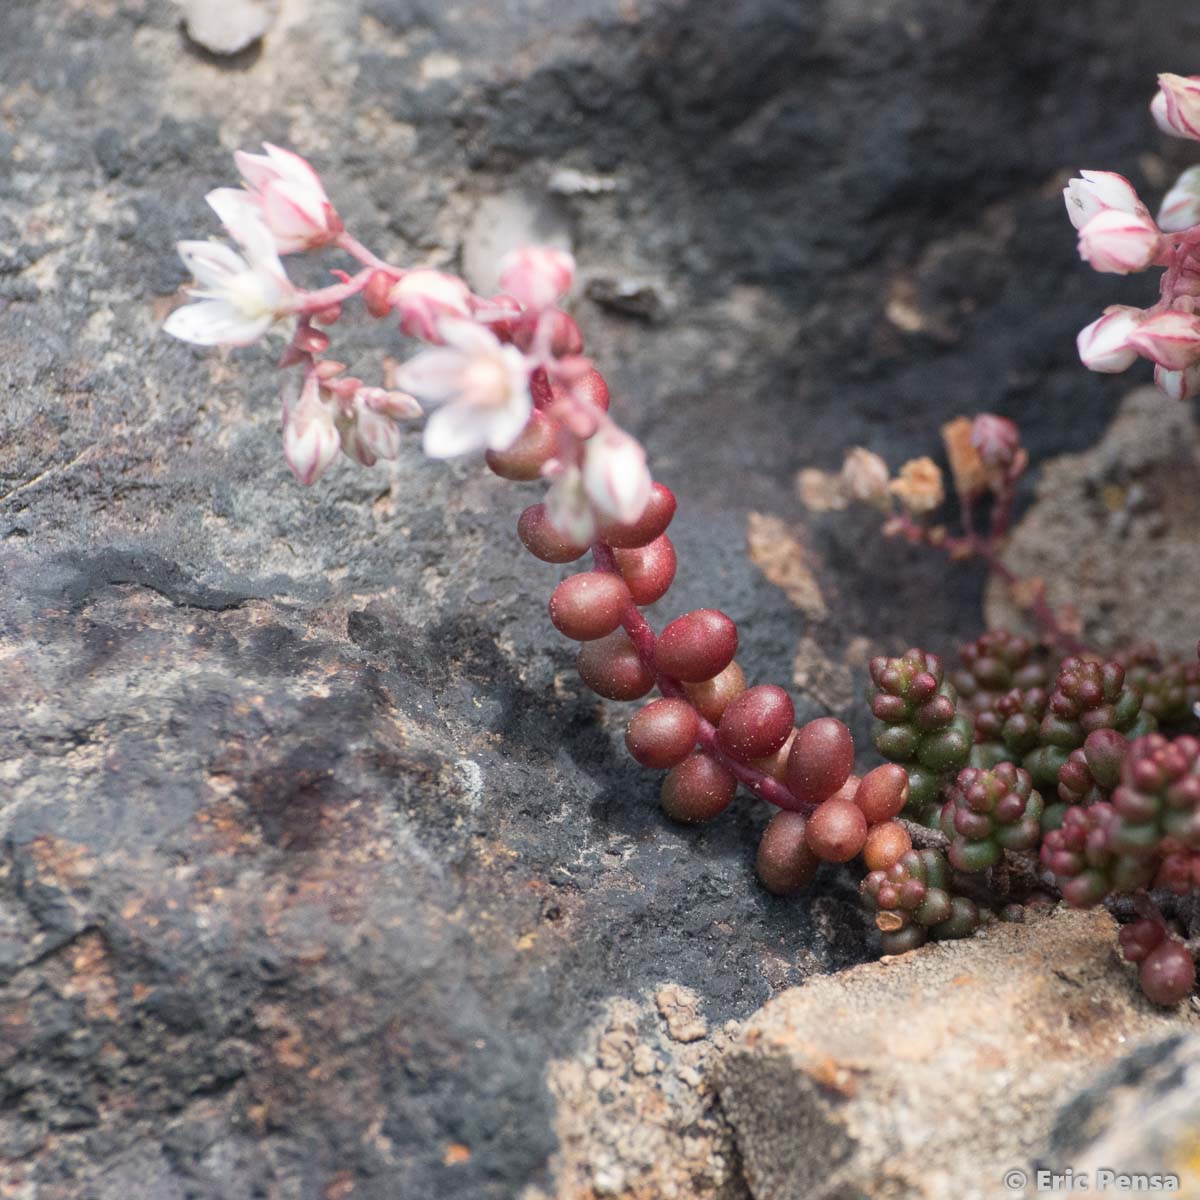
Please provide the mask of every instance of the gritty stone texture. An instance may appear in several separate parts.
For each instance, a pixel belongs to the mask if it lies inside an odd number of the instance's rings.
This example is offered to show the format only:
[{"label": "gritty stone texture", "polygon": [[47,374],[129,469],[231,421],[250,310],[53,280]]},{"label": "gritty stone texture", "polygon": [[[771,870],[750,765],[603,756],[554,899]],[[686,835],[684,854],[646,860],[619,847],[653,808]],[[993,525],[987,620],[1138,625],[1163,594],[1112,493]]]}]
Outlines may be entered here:
[{"label": "gritty stone texture", "polygon": [[1005,1169],[1026,1166],[1051,1130],[1058,1108],[1075,1092],[1083,1075],[1120,1056],[1135,1039],[1185,1026],[1193,1019],[1190,1005],[1171,1013],[1151,1009],[1117,959],[1114,921],[1103,911],[1055,910],[1018,924],[996,924],[965,941],[930,945],[914,953],[854,968],[838,977],[815,979],[774,999],[746,1023],[719,1067],[718,1086],[723,1109],[735,1130],[751,1194],[758,1200],[820,1200],[861,1195],[877,1200],[994,1200]]},{"label": "gritty stone texture", "polygon": [[735,1022],[715,1031],[701,1023],[699,1031],[681,1037],[677,1024],[681,1008],[688,1009],[694,1024],[696,998],[674,985],[664,985],[650,1003],[615,999],[585,1036],[580,1053],[549,1065],[549,1086],[557,1102],[556,1131],[560,1148],[552,1160],[553,1185],[529,1190],[521,1200],[593,1200],[597,1197],[653,1198],[657,1200],[749,1200],[730,1128],[720,1109],[711,1080],[712,1067],[736,1030]]},{"label": "gritty stone texture", "polygon": [[1163,1038],[1146,1042],[1094,1077],[1061,1108],[1042,1153],[1036,1157],[1035,1166],[1062,1173],[1069,1168],[1078,1176],[1086,1176],[1095,1189],[1102,1169],[1126,1175],[1174,1175],[1178,1181],[1174,1191],[1185,1196],[1200,1195],[1200,1035],[1175,1033]]},{"label": "gritty stone texture", "polygon": [[[1036,456],[1090,445],[1121,386],[1078,369],[1073,333],[1108,301],[1141,297],[1144,282],[1094,278],[1080,267],[1057,193],[1068,167],[1163,168],[1144,106],[1153,71],[1182,62],[1196,19],[1189,6],[1159,5],[1153,23],[1121,1],[933,0],[501,0],[287,0],[265,38],[221,61],[186,38],[176,7],[146,0],[8,0],[0,6],[0,575],[0,1193],[39,1200],[409,1200],[507,1200],[525,1186],[549,1187],[560,1119],[547,1065],[573,1057],[604,1005],[674,982],[700,995],[709,1027],[752,1012],[774,991],[869,955],[851,881],[831,870],[803,903],[779,901],[754,888],[752,852],[766,815],[744,804],[710,829],[675,829],[657,814],[656,780],[621,755],[625,708],[598,704],[573,678],[571,648],[548,630],[543,601],[562,572],[521,558],[512,525],[528,496],[468,465],[427,464],[411,444],[396,465],[367,472],[342,464],[310,492],[292,483],[280,455],[274,352],[202,353],[157,335],[184,281],[173,243],[216,229],[203,193],[232,179],[229,151],[268,138],[313,157],[349,226],[391,259],[460,267],[487,220],[489,198],[532,197],[578,254],[582,281],[611,280],[575,306],[623,421],[647,441],[657,471],[679,494],[680,581],[653,620],[715,603],[740,622],[748,675],[785,683],[802,637],[839,665],[866,639],[884,650],[975,633],[981,580],[880,541],[869,518],[808,519],[789,485],[802,464],[835,465],[854,442],[900,458],[927,451],[938,424],[970,405],[1021,418]],[[746,559],[749,512],[785,521],[802,547],[829,616],[808,617]],[[337,352],[373,381],[407,346],[348,317],[335,331]],[[824,712],[825,695],[799,695],[801,718]]]},{"label": "gritty stone texture", "polygon": [[[1020,577],[1043,579],[1052,605],[1070,605],[1079,617],[1086,643],[1102,650],[1118,648],[1132,641],[1153,640],[1165,649],[1193,655],[1200,622],[1200,592],[1182,582],[1200,577],[1200,443],[1190,406],[1168,402],[1154,387],[1131,392],[1098,446],[1081,454],[1066,456],[1043,465],[1034,505],[1014,533],[1005,559]],[[1006,587],[994,582],[988,591],[987,616],[993,626],[1022,623]]]}]

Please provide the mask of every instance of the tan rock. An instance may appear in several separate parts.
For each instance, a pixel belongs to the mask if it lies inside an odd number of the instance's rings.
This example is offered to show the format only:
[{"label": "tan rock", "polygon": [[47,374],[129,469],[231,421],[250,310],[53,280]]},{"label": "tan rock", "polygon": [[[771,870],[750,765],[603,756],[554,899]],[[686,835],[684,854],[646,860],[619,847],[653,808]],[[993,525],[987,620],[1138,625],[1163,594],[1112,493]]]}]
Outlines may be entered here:
[{"label": "tan rock", "polygon": [[[1199,592],[1183,583],[1200,573],[1200,441],[1189,406],[1170,401],[1152,387],[1131,392],[1099,444],[1085,452],[1040,463],[1036,501],[1014,532],[1003,557],[1020,578],[1044,580],[1050,605],[1074,610],[1086,644],[1101,650],[1119,648],[1130,641],[1154,640],[1162,649],[1194,654],[1195,630],[1200,622]],[[987,591],[986,614],[989,627],[1031,628],[1020,608],[1022,598],[994,577]]]},{"label": "tan rock", "polygon": [[1036,915],[1025,924],[997,924],[962,942],[934,944],[912,954],[869,964],[789,990],[770,1002],[746,1024],[716,1072],[722,1108],[734,1127],[751,1193],[760,1200],[815,1200],[852,1195],[891,1200],[981,1200],[1005,1194],[1001,1180],[1006,1170],[1027,1166],[1049,1131],[1057,1109],[1090,1073],[1124,1053],[1135,1041],[1187,1023],[1189,1009],[1166,1013],[1147,1004],[1117,957],[1115,923],[1104,910],[1079,912],[1062,909]]}]

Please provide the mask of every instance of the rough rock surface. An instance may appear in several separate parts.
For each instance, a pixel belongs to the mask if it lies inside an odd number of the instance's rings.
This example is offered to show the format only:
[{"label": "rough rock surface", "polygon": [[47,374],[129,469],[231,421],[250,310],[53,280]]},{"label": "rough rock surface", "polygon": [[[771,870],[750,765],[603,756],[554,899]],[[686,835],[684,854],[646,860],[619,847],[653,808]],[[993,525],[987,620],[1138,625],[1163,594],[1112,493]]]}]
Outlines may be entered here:
[{"label": "rough rock surface", "polygon": [[576,1055],[549,1065],[549,1085],[556,1102],[559,1149],[553,1159],[554,1190],[530,1189],[521,1200],[593,1200],[597,1197],[633,1197],[660,1200],[749,1200],[732,1132],[717,1102],[712,1078],[713,1066],[735,1032],[735,1021],[713,1031],[702,1019],[702,1001],[687,989],[665,984],[644,1004],[623,998],[610,1003]]},{"label": "rough rock surface", "polygon": [[725,1113],[734,1127],[747,1181],[756,1200],[826,1200],[860,1194],[879,1200],[989,1200],[1002,1194],[1005,1171],[1027,1168],[1052,1128],[1059,1106],[1075,1093],[1083,1076],[1122,1054],[1133,1041],[1194,1020],[1190,1003],[1173,1012],[1154,1011],[1118,963],[1114,921],[1102,910],[1079,912],[1064,909],[1040,913],[1024,924],[997,924],[962,942],[935,944],[906,956],[858,966],[840,976],[815,979],[772,1000],[746,1024],[719,1067],[718,1088]]},{"label": "rough rock surface", "polygon": [[[1200,578],[1200,443],[1190,406],[1168,403],[1153,387],[1130,393],[1101,441],[1091,450],[1046,462],[1038,482],[1036,502],[1015,531],[1005,559],[1019,576],[1044,580],[1050,602],[1056,607],[1070,605],[1075,611],[1086,642],[1104,651],[1149,638],[1165,649],[1194,654],[1200,623],[1197,590],[1184,581]],[[987,616],[992,625],[1021,625],[1007,588],[994,582],[987,593]]]},{"label": "rough rock surface", "polygon": [[[653,780],[617,754],[624,715],[579,691],[567,646],[548,633],[542,602],[558,572],[520,560],[511,526],[522,499],[472,466],[435,467],[411,449],[389,470],[339,469],[309,493],[292,484],[278,450],[277,382],[267,353],[200,353],[156,335],[183,279],[172,243],[214,229],[203,192],[230,179],[229,151],[267,137],[313,156],[351,226],[390,257],[413,262],[472,262],[479,230],[523,196],[539,227],[569,231],[586,282],[577,308],[615,391],[617,414],[646,439],[662,477],[680,492],[681,577],[662,616],[717,603],[741,622],[753,677],[824,681],[797,701],[805,716],[846,695],[866,642],[889,649],[975,631],[980,579],[955,581],[851,519],[804,525],[790,475],[859,441],[898,457],[925,450],[937,424],[963,407],[991,407],[1022,419],[1037,454],[1090,445],[1120,387],[1078,370],[1071,338],[1098,307],[1139,289],[1080,269],[1056,190],[1070,165],[1162,171],[1143,104],[1154,70],[1185,65],[1197,18],[1188,5],[1161,4],[1151,24],[1121,2],[692,0],[287,0],[265,38],[219,62],[187,41],[175,7],[144,0],[6,0],[0,12],[0,655],[5,712],[0,724],[0,1193],[26,1200],[505,1199],[529,1184],[553,1192],[557,1118],[547,1065],[573,1056],[604,1006],[671,982],[702,994],[709,1029],[749,1013],[777,989],[868,955],[850,884],[833,872],[802,905],[766,898],[752,884],[753,837],[764,816],[746,808],[708,830],[674,830],[656,815]],[[803,613],[746,558],[750,512],[785,523],[826,606]],[[337,345],[369,374],[400,349],[394,334],[346,325]]]},{"label": "rough rock surface", "polygon": [[1200,1195],[1200,1036],[1178,1032],[1157,1040],[1147,1041],[1095,1077],[1062,1107],[1043,1151],[1035,1159],[1035,1168],[1088,1179],[1091,1188],[1096,1190],[1102,1170],[1130,1176],[1174,1175],[1176,1193],[1186,1196]]}]

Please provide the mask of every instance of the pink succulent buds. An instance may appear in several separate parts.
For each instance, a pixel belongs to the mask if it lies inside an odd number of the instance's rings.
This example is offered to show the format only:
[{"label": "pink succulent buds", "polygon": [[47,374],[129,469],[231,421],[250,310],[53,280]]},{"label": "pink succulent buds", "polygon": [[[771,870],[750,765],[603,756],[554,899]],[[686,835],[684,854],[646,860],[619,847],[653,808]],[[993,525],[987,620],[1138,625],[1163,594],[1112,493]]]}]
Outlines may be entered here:
[{"label": "pink succulent buds", "polygon": [[1081,330],[1077,338],[1078,352],[1083,365],[1093,371],[1103,373],[1120,373],[1132,365],[1138,356],[1138,350],[1130,344],[1130,336],[1138,328],[1143,316],[1141,310],[1123,306],[1111,306],[1102,316]]},{"label": "pink succulent buds", "polygon": [[641,518],[651,494],[652,481],[646,462],[645,451],[638,441],[610,423],[585,442],[583,468],[583,484],[586,492],[600,515],[623,524],[633,524]]},{"label": "pink succulent buds", "polygon": [[1022,451],[1019,428],[1011,419],[990,413],[980,413],[972,420],[970,440],[983,466],[993,471],[1009,472],[1014,465],[1022,465]]},{"label": "pink succulent buds", "polygon": [[1181,371],[1200,363],[1200,318],[1190,311],[1166,310],[1144,320],[1129,336],[1129,344],[1167,371]]},{"label": "pink succulent buds", "polygon": [[1079,237],[1079,250],[1081,257],[1097,271],[1109,273],[1128,274],[1143,270],[1155,262],[1163,248],[1163,236],[1148,214],[1131,213],[1115,209],[1104,209],[1091,218],[1081,230]]},{"label": "pink succulent buds", "polygon": [[209,195],[209,202],[221,212],[220,206],[242,205],[258,213],[275,239],[278,252],[284,254],[311,250],[328,244],[342,232],[343,226],[328,198],[317,174],[306,160],[295,153],[265,142],[266,155],[258,155],[237,151],[233,157],[248,190],[218,189]]},{"label": "pink succulent buds", "polygon": [[440,324],[444,318],[468,319],[471,315],[471,292],[462,280],[443,272],[431,269],[416,269],[407,272],[391,289],[388,299],[392,307],[399,310],[402,333],[435,343],[442,342]]},{"label": "pink succulent buds", "polygon": [[246,346],[256,341],[278,320],[296,309],[296,295],[277,254],[273,237],[258,216],[251,212],[227,213],[226,227],[241,245],[242,254],[217,241],[186,241],[178,243],[178,252],[197,283],[189,290],[195,301],[171,313],[162,327],[171,336],[199,345]]},{"label": "pink succulent buds", "polygon": [[1161,73],[1158,77],[1160,91],[1151,105],[1151,111],[1160,127],[1171,135],[1200,141],[1200,76],[1186,77],[1169,73]]},{"label": "pink succulent buds", "polygon": [[315,483],[338,455],[342,442],[335,420],[336,407],[322,399],[320,383],[314,373],[306,377],[298,397],[285,399],[283,409],[283,442],[286,461],[297,480],[306,487]]},{"label": "pink succulent buds", "polygon": [[1182,232],[1200,223],[1200,167],[1193,166],[1184,171],[1162,201],[1158,216],[1158,226],[1166,232]]},{"label": "pink succulent buds", "polygon": [[500,285],[503,291],[521,303],[527,310],[540,311],[555,305],[571,288],[575,271],[575,261],[571,253],[552,247],[525,247],[509,254],[504,260],[500,277]]},{"label": "pink succulent buds", "polygon": [[1125,177],[1112,172],[1081,170],[1080,177],[1071,179],[1063,193],[1069,217],[1076,229],[1081,230],[1099,213],[1110,210],[1133,214],[1148,215],[1148,211],[1139,198],[1136,191]]},{"label": "pink succulent buds", "polygon": [[405,391],[443,405],[428,420],[424,436],[424,449],[431,457],[444,458],[484,449],[507,450],[524,429],[532,410],[527,359],[514,346],[502,344],[487,328],[469,321],[443,318],[437,330],[446,345],[424,351],[401,367],[397,377]]}]

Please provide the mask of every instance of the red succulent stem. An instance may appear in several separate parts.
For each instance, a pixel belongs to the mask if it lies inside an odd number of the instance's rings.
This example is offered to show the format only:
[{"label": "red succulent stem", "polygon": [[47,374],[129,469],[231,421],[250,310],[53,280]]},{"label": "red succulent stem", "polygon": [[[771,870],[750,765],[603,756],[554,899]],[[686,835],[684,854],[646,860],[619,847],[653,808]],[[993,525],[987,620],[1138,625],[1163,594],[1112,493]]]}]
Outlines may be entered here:
[{"label": "red succulent stem", "polygon": [[[801,803],[786,786],[772,776],[730,756],[722,749],[717,739],[717,729],[693,706],[698,724],[697,741],[707,753],[723,765],[743,784],[759,797],[782,809],[808,813],[816,806]],[[681,681],[657,669],[655,658],[656,635],[636,603],[631,597],[622,615],[622,626],[645,666],[655,672],[656,686],[663,697],[691,702]],[[597,540],[591,548],[595,570],[621,575],[611,548]]]}]

